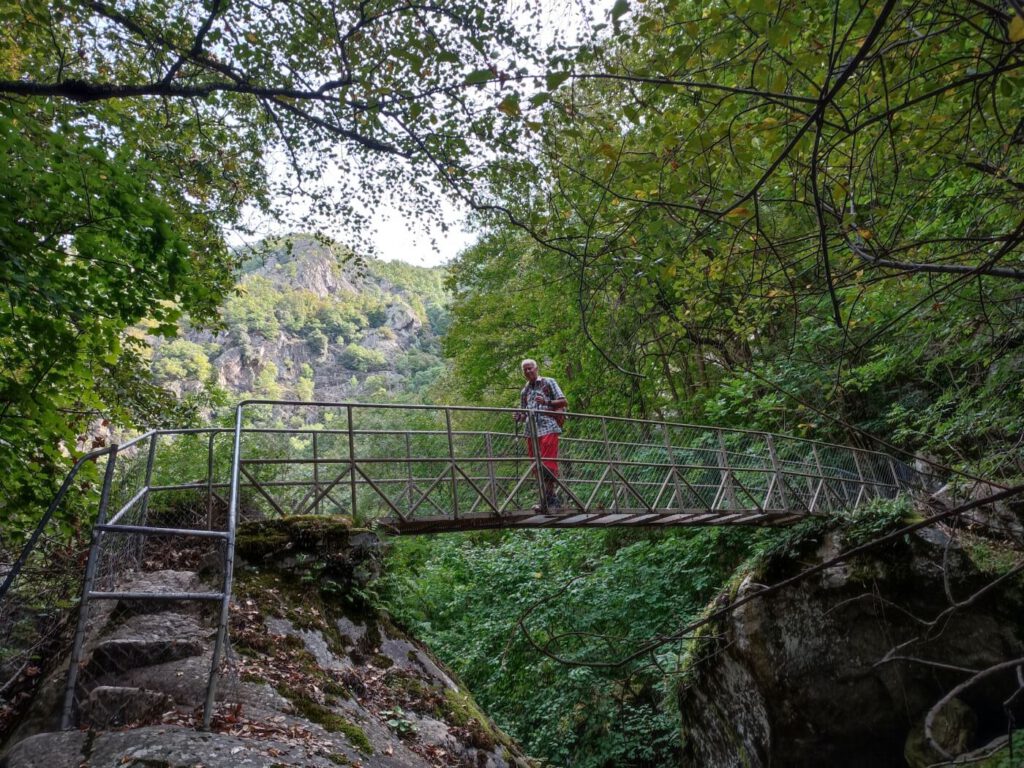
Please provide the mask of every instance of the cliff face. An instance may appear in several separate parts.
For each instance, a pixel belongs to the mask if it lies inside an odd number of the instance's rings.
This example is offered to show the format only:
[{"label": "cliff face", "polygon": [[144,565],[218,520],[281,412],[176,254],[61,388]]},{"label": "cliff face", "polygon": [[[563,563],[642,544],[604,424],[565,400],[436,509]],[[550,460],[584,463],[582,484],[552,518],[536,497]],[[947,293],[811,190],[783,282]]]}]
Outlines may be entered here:
[{"label": "cliff face", "polygon": [[[703,638],[685,683],[677,689],[686,745],[685,765],[703,768],[789,766],[926,766],[941,757],[924,744],[923,722],[928,710],[948,692],[976,672],[1024,655],[1024,586],[1019,579],[984,592],[998,574],[981,570],[961,545],[936,530],[927,530],[887,549],[839,565],[795,585],[740,606]],[[1011,669],[966,689],[939,713],[934,731],[951,755],[979,747],[1007,732],[1009,713],[1022,716],[1021,701],[1004,711],[1003,704],[1018,687]],[[758,582],[772,583],[837,553],[837,542],[830,538],[816,550],[771,566],[766,574],[747,576],[736,596],[744,596],[763,589]]]},{"label": "cliff face", "polygon": [[286,244],[262,244],[244,263],[236,294],[226,300],[222,314],[224,328],[216,332],[196,330],[185,325],[179,338],[169,341],[153,338],[153,372],[159,384],[179,394],[196,392],[212,383],[232,394],[291,399],[341,400],[417,391],[428,377],[424,373],[442,369],[438,338],[446,313],[442,270],[368,260],[356,263],[345,249],[297,235]]},{"label": "cliff face", "polygon": [[[66,664],[44,686],[31,716],[15,734],[0,764],[5,768],[92,768],[139,767],[320,766],[498,768],[529,765],[517,747],[480,711],[466,690],[421,646],[398,629],[360,596],[378,569],[379,543],[371,533],[350,530],[346,519],[320,517],[243,525],[239,539],[240,561],[231,615],[230,650],[221,677],[212,733],[196,730],[210,665],[215,613],[181,603],[124,601],[106,608],[90,629],[78,692],[81,729],[55,733],[52,729]],[[208,589],[199,573],[158,569],[137,575],[124,587],[184,592]]]}]

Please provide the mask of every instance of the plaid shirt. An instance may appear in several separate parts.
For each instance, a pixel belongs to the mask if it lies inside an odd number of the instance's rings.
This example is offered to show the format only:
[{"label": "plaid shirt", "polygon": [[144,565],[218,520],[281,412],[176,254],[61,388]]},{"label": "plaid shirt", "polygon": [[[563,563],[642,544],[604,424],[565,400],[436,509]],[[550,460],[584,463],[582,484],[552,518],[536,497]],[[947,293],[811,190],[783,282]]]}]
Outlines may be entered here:
[{"label": "plaid shirt", "polygon": [[[539,377],[533,382],[528,382],[521,391],[520,408],[527,410],[547,410],[549,406],[538,406],[536,402],[537,396],[542,396],[548,402],[565,397],[557,382],[551,378]],[[539,437],[549,434],[560,434],[562,430],[551,416],[538,413],[533,417],[537,427],[537,436]],[[525,423],[525,436],[532,436],[529,418]]]}]

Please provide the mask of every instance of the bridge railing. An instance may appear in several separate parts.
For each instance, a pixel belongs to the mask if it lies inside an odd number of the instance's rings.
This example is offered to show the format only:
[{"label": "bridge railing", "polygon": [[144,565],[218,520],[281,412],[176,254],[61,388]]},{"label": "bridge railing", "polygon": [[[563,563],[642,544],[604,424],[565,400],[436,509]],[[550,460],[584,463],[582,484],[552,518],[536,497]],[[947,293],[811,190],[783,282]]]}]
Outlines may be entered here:
[{"label": "bridge railing", "polygon": [[[527,452],[527,439],[539,416],[533,412],[518,422],[515,410],[464,407],[251,401],[239,404],[233,429],[158,430],[83,457],[74,472],[91,461],[104,461],[92,544],[82,577],[81,552],[68,552],[72,567],[54,577],[51,554],[59,544],[56,513],[75,477],[73,471],[21,555],[6,568],[0,594],[0,713],[15,704],[23,676],[42,656],[58,657],[70,641],[67,619],[77,595],[82,595],[63,715],[64,727],[86,723],[100,703],[91,699],[117,671],[90,663],[89,628],[116,604],[185,601],[219,602],[218,639],[211,663],[203,721],[209,725],[226,632],[237,518],[344,512],[363,524],[380,524],[401,533],[510,526],[775,524],[811,515],[843,514],[873,498],[888,498],[923,483],[913,469],[881,453],[767,433],[570,413],[562,434],[557,487],[561,509],[544,508],[544,471]],[[179,591],[150,587],[136,578],[146,570],[203,570],[205,587]]]},{"label": "bridge railing", "polygon": [[345,513],[364,523],[378,522],[402,532],[516,525],[706,524],[784,522],[801,516],[840,513],[875,497],[890,497],[918,482],[914,471],[883,453],[768,433],[570,413],[561,436],[556,487],[563,507],[547,510],[542,479],[546,474],[528,454],[526,441],[539,414],[527,411],[524,424],[514,418],[516,410],[463,407],[250,401],[237,408],[236,509],[244,516]]},{"label": "bridge railing", "polygon": [[14,532],[6,530],[0,556],[1,579],[0,584],[0,743],[4,740],[31,699],[36,686],[65,653],[70,636],[69,620],[81,591],[81,566],[89,550],[81,535],[67,528],[68,509],[88,508],[96,500],[93,491],[97,474],[102,475],[114,449],[105,447],[86,453],[77,460],[35,527],[21,544],[20,551],[9,542]]}]

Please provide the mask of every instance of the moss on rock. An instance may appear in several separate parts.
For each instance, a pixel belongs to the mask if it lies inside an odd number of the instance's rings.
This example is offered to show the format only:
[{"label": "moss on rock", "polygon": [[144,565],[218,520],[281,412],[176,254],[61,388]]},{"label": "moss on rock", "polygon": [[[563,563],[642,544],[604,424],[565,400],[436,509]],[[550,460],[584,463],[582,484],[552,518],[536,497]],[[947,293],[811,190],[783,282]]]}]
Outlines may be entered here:
[{"label": "moss on rock", "polygon": [[511,746],[511,740],[495,727],[469,694],[459,689],[446,688],[444,692],[444,708],[447,719],[454,725],[466,729],[470,744],[479,749],[488,751],[492,750],[498,745]]},{"label": "moss on rock", "polygon": [[278,558],[297,551],[327,553],[340,551],[346,547],[353,529],[351,517],[343,516],[300,515],[281,518],[242,522],[238,527],[236,546],[239,553],[243,558],[252,561]]},{"label": "moss on rock", "polygon": [[363,729],[332,710],[309,699],[298,697],[290,700],[300,714],[311,722],[318,724],[329,732],[341,732],[357,750],[371,756],[374,752],[372,744]]}]

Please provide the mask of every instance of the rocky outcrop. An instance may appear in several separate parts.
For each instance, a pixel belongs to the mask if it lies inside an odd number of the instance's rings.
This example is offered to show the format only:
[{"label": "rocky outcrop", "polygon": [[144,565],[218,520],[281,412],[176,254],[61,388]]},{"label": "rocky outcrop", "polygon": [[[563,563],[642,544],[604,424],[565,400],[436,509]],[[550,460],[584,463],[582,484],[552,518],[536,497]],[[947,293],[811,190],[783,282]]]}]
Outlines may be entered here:
[{"label": "rocky outcrop", "polygon": [[[64,674],[46,683],[34,713],[14,735],[0,764],[5,768],[66,768],[282,766],[363,766],[367,768],[500,768],[529,765],[517,747],[485,716],[448,670],[359,596],[378,569],[380,544],[372,533],[351,530],[347,519],[319,517],[245,524],[239,534],[239,561],[230,627],[230,651],[218,685],[218,700],[211,732],[197,730],[210,666],[215,612],[176,602],[124,601],[104,609],[92,623],[77,696],[79,729],[55,733],[52,728]],[[180,592],[206,590],[195,573],[176,571],[144,573],[125,588]]]},{"label": "rocky outcrop", "polygon": [[[1024,586],[1019,579],[990,592],[979,591],[996,579],[1001,565],[970,552],[970,547],[950,538],[944,533],[929,529],[888,548],[834,567],[792,586],[741,605],[714,627],[708,627],[692,653],[693,662],[677,692],[685,739],[685,765],[703,768],[801,766],[924,766],[937,762],[939,756],[924,742],[924,715],[950,690],[975,672],[1024,655]],[[1007,715],[1002,704],[1017,688],[1011,670],[967,689],[938,713],[934,734],[951,755],[984,745],[1007,731]],[[837,552],[838,542],[830,536],[815,551],[798,553],[744,579],[734,597],[748,596],[815,562],[823,562]],[[1019,702],[1015,712],[1018,722],[1024,713]],[[950,611],[952,601],[964,603]]]},{"label": "rocky outcrop", "polygon": [[[153,369],[160,384],[179,395],[200,393],[210,382],[232,394],[252,393],[292,399],[345,400],[408,389],[408,380],[419,371],[440,365],[439,335],[429,319],[444,314],[440,289],[441,271],[409,266],[396,267],[371,260],[356,261],[345,248],[298,234],[287,241],[258,244],[245,261],[236,297],[228,298],[224,308],[225,328],[217,332],[183,327],[180,340],[148,339],[153,347]],[[244,298],[250,293],[255,297],[251,303]],[[298,308],[312,309],[306,316]]]},{"label": "rocky outcrop", "polygon": [[[1014,542],[1019,546],[1024,545],[1024,499],[1019,495],[997,502],[975,507],[964,515],[964,521],[988,534]],[[968,502],[977,502],[1006,489],[983,482],[971,482],[964,484],[945,484],[934,493],[932,498],[939,504],[949,508]]]},{"label": "rocky outcrop", "polygon": [[282,288],[299,288],[321,297],[335,296],[341,293],[356,294],[365,287],[364,270],[361,262],[349,248],[311,235],[296,234],[277,240],[267,240],[259,242],[247,251],[243,271],[247,273],[259,273]]}]

